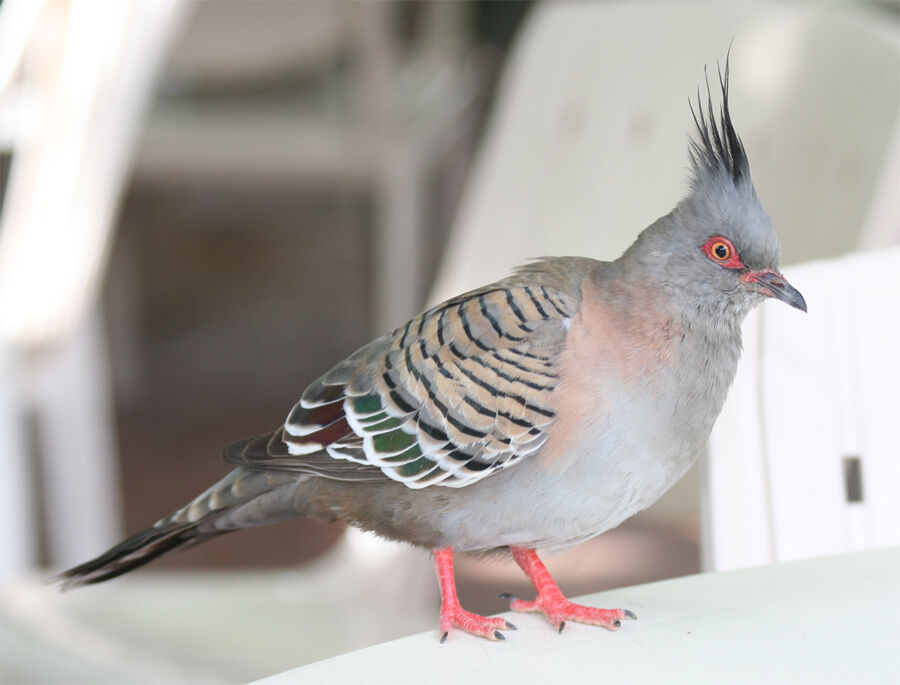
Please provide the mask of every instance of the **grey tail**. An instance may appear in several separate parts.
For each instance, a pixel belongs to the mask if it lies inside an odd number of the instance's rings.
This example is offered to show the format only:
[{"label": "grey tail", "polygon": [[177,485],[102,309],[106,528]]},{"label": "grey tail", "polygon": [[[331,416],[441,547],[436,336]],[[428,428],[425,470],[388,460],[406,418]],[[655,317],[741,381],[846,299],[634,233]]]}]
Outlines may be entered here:
[{"label": "grey tail", "polygon": [[51,578],[49,582],[60,582],[63,590],[101,582],[117,577],[141,566],[170,551],[200,543],[219,535],[241,528],[277,522],[303,514],[293,508],[293,496],[297,482],[297,477],[238,468],[182,508],[145,530],[126,539],[95,558]]},{"label": "grey tail", "polygon": [[101,582],[117,577],[137,568],[176,548],[199,543],[230,530],[207,530],[203,532],[197,531],[202,521],[191,523],[165,523],[147,529],[126,539],[95,558],[65,571],[50,580],[53,582],[60,582],[63,590]]}]

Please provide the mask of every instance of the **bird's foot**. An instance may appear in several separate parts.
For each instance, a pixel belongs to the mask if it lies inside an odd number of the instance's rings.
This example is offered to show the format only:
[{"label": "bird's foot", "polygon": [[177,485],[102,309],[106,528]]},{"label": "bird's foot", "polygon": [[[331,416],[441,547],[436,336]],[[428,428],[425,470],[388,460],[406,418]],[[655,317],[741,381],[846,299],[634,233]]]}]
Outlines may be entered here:
[{"label": "bird's foot", "polygon": [[542,612],[551,624],[561,633],[565,626],[566,621],[571,621],[604,627],[613,631],[618,630],[623,619],[637,619],[636,615],[629,610],[617,609],[602,609],[576,604],[569,601],[561,595],[557,596],[540,595],[533,601],[522,600],[508,594],[501,594],[502,598],[510,600],[510,609],[519,612]]},{"label": "bird's foot", "polygon": [[506,639],[500,630],[517,630],[514,625],[502,618],[489,618],[466,611],[458,605],[444,605],[441,610],[440,621],[441,644],[446,640],[452,627],[458,628],[468,633],[495,641]]}]

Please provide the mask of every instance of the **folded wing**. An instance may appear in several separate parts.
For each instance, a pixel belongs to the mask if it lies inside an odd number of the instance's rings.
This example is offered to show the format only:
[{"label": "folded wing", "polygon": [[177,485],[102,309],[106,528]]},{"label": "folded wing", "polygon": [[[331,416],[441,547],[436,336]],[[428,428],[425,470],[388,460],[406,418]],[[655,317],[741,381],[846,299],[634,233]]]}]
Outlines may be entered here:
[{"label": "folded wing", "polygon": [[579,307],[579,289],[574,273],[584,273],[582,259],[544,260],[523,269],[515,276],[438,305],[354,353],[308,387],[290,413],[283,427],[271,434],[226,448],[226,460],[247,467],[307,473],[344,480],[375,480],[390,478],[415,489],[430,486],[463,487],[510,466],[541,449],[555,416],[551,399],[558,385],[558,358],[566,337],[569,321]]}]

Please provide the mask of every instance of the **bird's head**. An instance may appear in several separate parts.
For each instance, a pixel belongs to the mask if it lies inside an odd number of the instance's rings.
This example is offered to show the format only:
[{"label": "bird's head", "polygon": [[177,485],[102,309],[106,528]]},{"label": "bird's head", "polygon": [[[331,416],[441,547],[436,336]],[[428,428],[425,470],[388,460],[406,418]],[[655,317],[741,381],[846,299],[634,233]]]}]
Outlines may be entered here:
[{"label": "bird's head", "polygon": [[732,124],[728,103],[728,61],[724,73],[718,73],[723,99],[718,123],[715,117],[708,81],[706,112],[698,91],[696,107],[691,105],[696,127],[689,149],[691,164],[690,192],[673,211],[646,229],[625,256],[652,267],[667,290],[686,307],[695,307],[704,312],[727,312],[739,319],[767,297],[775,298],[805,312],[806,304],[802,295],[779,273],[780,246],[770,218],[762,206],[754,188],[744,147]]}]

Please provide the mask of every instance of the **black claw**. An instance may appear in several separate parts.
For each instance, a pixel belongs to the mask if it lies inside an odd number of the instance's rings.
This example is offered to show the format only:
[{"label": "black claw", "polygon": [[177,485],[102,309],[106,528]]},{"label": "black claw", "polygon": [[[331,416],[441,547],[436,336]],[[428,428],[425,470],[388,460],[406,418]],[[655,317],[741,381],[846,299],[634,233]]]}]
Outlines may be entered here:
[{"label": "black claw", "polygon": [[616,629],[617,628],[621,627],[621,621],[617,619],[617,620],[614,621],[613,625]]},{"label": "black claw", "polygon": [[511,630],[517,631],[518,630],[516,626],[512,623],[508,621],[506,621],[506,629]]},{"label": "black claw", "polygon": [[499,598],[507,600],[512,600],[516,599],[516,597],[510,593],[501,593],[500,595],[499,593]]},{"label": "black claw", "polygon": [[498,640],[502,641],[506,639],[504,635],[498,631],[494,630],[494,638]]},{"label": "black claw", "polygon": [[565,621],[561,621],[558,628],[558,633],[560,634],[562,633],[564,629],[566,624]]},{"label": "black claw", "polygon": [[637,620],[637,617],[632,611],[628,610],[624,610],[624,617],[629,619],[636,620]]},{"label": "black claw", "polygon": [[444,632],[441,637],[440,642],[442,645],[446,640],[448,636],[449,632],[449,631],[445,632]]}]

